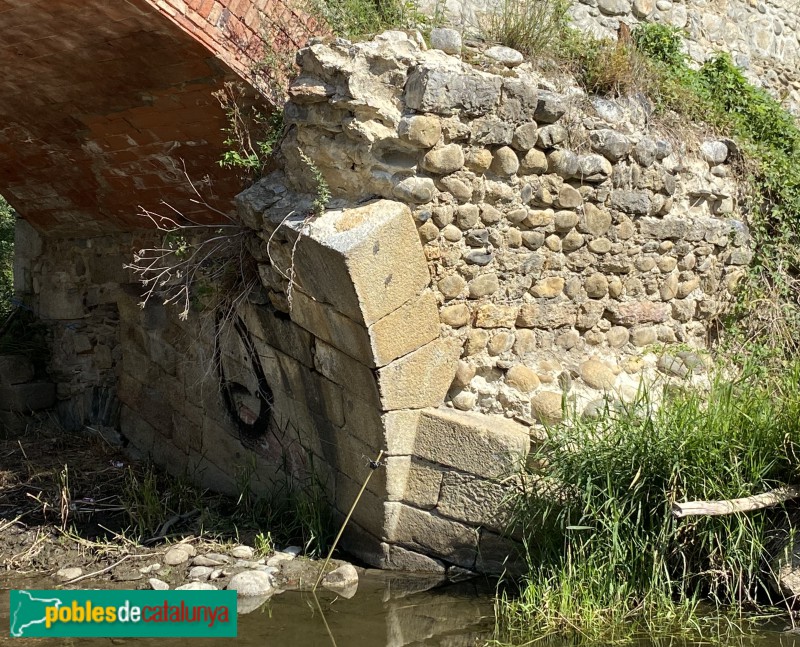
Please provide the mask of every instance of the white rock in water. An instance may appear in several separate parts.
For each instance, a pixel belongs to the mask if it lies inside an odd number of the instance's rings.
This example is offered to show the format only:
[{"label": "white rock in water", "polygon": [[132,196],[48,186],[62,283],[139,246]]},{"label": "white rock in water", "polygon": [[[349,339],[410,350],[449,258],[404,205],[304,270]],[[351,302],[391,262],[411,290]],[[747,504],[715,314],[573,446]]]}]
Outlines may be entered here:
[{"label": "white rock in water", "polygon": [[489,48],[485,50],[484,55],[505,65],[508,67],[515,67],[524,62],[523,54],[518,51],[508,47],[498,45]]},{"label": "white rock in water", "polygon": [[81,576],[83,572],[80,567],[65,567],[60,569],[55,573],[54,577],[58,580],[64,582]]},{"label": "white rock in water", "polygon": [[233,548],[230,552],[231,556],[239,559],[251,560],[255,552],[253,548],[245,545],[241,545]]},{"label": "white rock in water", "polygon": [[228,590],[236,590],[238,595],[247,597],[254,596],[262,596],[270,593],[275,587],[273,578],[266,572],[258,570],[241,572],[232,577],[227,587]]},{"label": "white rock in water", "polygon": [[358,589],[358,574],[355,568],[350,564],[344,564],[333,571],[323,578],[322,585],[326,588],[334,591],[340,596],[346,599],[354,597]]},{"label": "white rock in water", "polygon": [[246,597],[241,596],[237,596],[237,613],[240,615],[244,615],[256,610],[259,608],[269,600],[272,594],[272,593],[266,595]]},{"label": "white rock in water", "polygon": [[153,590],[169,590],[169,585],[165,582],[157,578],[150,578],[148,581],[150,585]]},{"label": "white rock in water", "polygon": [[358,584],[359,579],[357,571],[353,565],[349,564],[344,564],[327,574],[323,580],[323,585],[327,587],[336,588],[347,588]]}]

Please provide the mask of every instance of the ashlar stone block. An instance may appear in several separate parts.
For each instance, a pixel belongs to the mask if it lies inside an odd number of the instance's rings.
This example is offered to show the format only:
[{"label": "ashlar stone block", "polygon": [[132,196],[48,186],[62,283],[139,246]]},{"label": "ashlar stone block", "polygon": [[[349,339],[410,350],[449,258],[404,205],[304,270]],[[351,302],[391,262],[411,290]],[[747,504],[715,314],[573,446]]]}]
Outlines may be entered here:
[{"label": "ashlar stone block", "polygon": [[395,201],[380,200],[352,209],[328,211],[311,224],[301,220],[286,223],[300,240],[291,241],[294,278],[304,292],[318,302],[328,304],[355,322],[370,326],[402,306],[421,292],[430,283],[430,273],[410,211],[406,205]]},{"label": "ashlar stone block", "polygon": [[478,531],[463,524],[440,516],[434,512],[425,511],[399,503],[390,502],[385,504],[387,515],[387,522],[384,534],[387,541],[431,555],[435,555],[465,568],[473,568],[477,554]]},{"label": "ashlar stone block", "polygon": [[442,409],[426,409],[421,411],[416,431],[414,455],[420,458],[465,472],[487,478],[504,477],[516,472],[523,463],[530,447],[530,438],[527,427],[503,417]]},{"label": "ashlar stone block", "polygon": [[428,290],[410,300],[369,327],[350,319],[331,306],[313,299],[297,289],[293,294],[291,317],[301,327],[370,368],[384,366],[392,361],[417,349],[439,336],[439,318],[437,305],[433,293]]},{"label": "ashlar stone block", "polygon": [[506,531],[511,518],[511,504],[509,500],[509,490],[494,481],[455,472],[446,472],[443,477],[441,492],[437,507],[438,512],[444,516],[458,520],[470,525],[483,526],[502,532]]},{"label": "ashlar stone block", "polygon": [[461,353],[461,344],[457,339],[449,338],[436,340],[378,370],[378,379],[382,408],[387,411],[402,409],[414,409],[437,406],[442,403],[455,374],[458,359]]},{"label": "ashlar stone block", "polygon": [[318,340],[315,346],[314,362],[316,370],[333,382],[340,385],[347,391],[367,402],[377,404],[381,401],[378,391],[378,386],[372,370],[351,357],[325,342]]}]

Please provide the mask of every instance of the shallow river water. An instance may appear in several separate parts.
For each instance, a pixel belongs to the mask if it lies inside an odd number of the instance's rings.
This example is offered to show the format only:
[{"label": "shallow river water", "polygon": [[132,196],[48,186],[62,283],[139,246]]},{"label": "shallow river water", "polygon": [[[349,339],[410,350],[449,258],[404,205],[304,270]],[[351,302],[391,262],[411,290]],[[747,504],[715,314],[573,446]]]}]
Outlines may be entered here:
[{"label": "shallow river water", "polygon": [[[348,600],[326,591],[318,591],[316,598],[310,593],[288,591],[274,596],[258,610],[239,616],[238,639],[76,639],[43,640],[9,638],[9,599],[7,591],[0,591],[0,644],[19,647],[58,644],[76,647],[85,646],[123,645],[141,647],[225,644],[246,647],[294,646],[301,647],[394,647],[417,646],[468,647],[484,644],[492,635],[493,624],[491,588],[474,581],[433,587],[431,579],[409,576],[385,576],[381,574],[368,574],[361,578],[356,596]],[[0,588],[52,588],[52,583],[21,579],[11,583],[0,579]]]},{"label": "shallow river water", "polygon": [[[58,644],[73,647],[127,646],[136,647],[215,645],[220,644],[250,647],[473,647],[485,645],[493,636],[492,584],[479,580],[442,585],[427,578],[379,573],[368,573],[361,579],[356,596],[345,599],[323,590],[315,596],[306,592],[285,592],[274,596],[261,608],[239,617],[239,630],[237,639],[106,639],[8,639],[9,615],[7,588],[52,588],[47,580],[18,578],[10,580],[0,575],[0,645],[23,647]],[[638,647],[800,647],[800,635],[783,631],[785,623],[778,622],[754,634],[732,637],[721,642],[688,641],[677,637],[638,641]],[[571,647],[568,643],[546,639],[525,644],[544,647]]]}]

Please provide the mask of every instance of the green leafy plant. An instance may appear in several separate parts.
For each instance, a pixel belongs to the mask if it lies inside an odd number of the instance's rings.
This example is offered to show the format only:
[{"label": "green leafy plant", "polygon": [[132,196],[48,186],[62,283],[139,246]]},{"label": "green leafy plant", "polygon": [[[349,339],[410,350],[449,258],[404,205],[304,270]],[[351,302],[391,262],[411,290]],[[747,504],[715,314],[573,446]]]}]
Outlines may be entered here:
[{"label": "green leafy plant", "polygon": [[267,533],[260,532],[255,535],[254,544],[255,551],[257,556],[262,557],[266,556],[274,552],[275,548],[271,532],[265,532]]},{"label": "green leafy plant", "polygon": [[334,33],[340,36],[354,40],[364,39],[388,29],[409,29],[429,26],[430,19],[419,11],[415,0],[310,0],[310,12],[321,17]]},{"label": "green leafy plant", "polygon": [[685,56],[683,52],[683,33],[681,29],[659,23],[642,23],[633,30],[632,34],[633,42],[638,50],[653,61],[658,61],[671,68],[675,68],[685,64]]},{"label": "green leafy plant", "polygon": [[316,190],[316,197],[312,205],[312,209],[313,215],[322,215],[326,208],[330,200],[331,196],[330,188],[321,171],[307,154],[300,148],[298,148],[299,155],[302,160],[308,167],[312,175]]},{"label": "green leafy plant", "polygon": [[247,179],[252,180],[259,176],[271,158],[282,136],[283,130],[283,110],[268,111],[254,105],[252,98],[247,98],[243,85],[227,82],[223,89],[213,93],[226,113],[228,123],[224,129],[226,136],[223,144],[227,147],[218,163],[223,167],[243,170]]}]

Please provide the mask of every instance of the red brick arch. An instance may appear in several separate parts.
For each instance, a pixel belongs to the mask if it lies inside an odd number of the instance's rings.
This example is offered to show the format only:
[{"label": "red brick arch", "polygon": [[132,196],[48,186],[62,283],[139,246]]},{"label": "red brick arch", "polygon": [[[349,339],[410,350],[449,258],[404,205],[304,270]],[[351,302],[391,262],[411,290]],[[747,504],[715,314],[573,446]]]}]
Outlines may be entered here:
[{"label": "red brick arch", "polygon": [[289,52],[302,45],[307,36],[320,30],[320,26],[283,0],[0,0],[0,70],[0,192],[24,217],[42,231],[52,235],[89,235],[115,229],[127,229],[143,225],[136,205],[156,209],[162,200],[186,211],[196,211],[184,172],[201,185],[208,200],[224,210],[241,187],[240,177],[216,164],[223,151],[225,116],[213,94],[228,81],[245,81],[257,86],[260,80],[252,75],[253,63],[263,55],[263,37],[275,51]]}]

